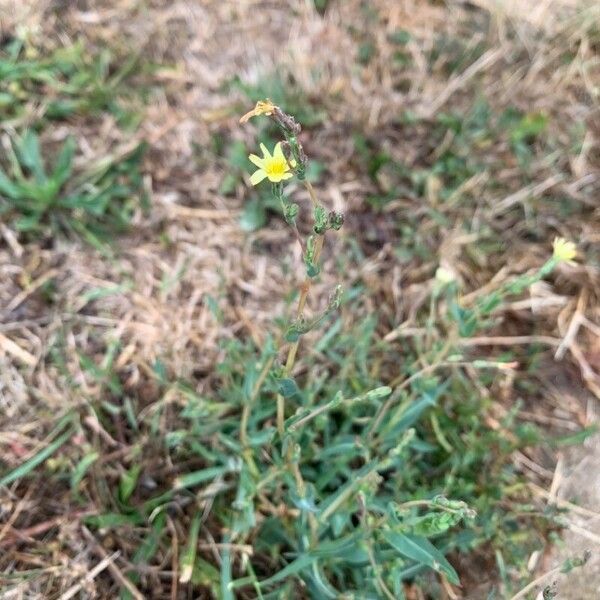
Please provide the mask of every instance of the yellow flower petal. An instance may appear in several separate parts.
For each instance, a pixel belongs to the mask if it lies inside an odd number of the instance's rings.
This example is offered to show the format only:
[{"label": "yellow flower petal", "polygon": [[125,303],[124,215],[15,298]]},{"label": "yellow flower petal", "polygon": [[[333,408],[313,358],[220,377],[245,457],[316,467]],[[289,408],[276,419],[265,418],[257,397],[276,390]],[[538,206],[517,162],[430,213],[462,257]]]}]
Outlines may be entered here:
[{"label": "yellow flower petal", "polygon": [[265,159],[270,159],[274,158],[272,156],[266,147],[262,142],[260,145],[260,147],[262,152]]},{"label": "yellow flower petal", "polygon": [[447,285],[451,283],[456,280],[456,277],[452,271],[444,267],[440,266],[436,271],[435,276],[436,280],[441,284]]},{"label": "yellow flower petal", "polygon": [[250,156],[249,154],[249,160],[258,167],[262,169],[264,166],[264,159],[262,159],[256,155],[255,154],[251,154]]},{"label": "yellow flower petal", "polygon": [[559,262],[563,262],[572,263],[577,254],[576,244],[561,237],[556,237],[553,242],[553,258]]},{"label": "yellow flower petal", "polygon": [[259,169],[250,177],[250,181],[252,185],[256,185],[262,181],[267,177],[267,173],[263,170]]},{"label": "yellow flower petal", "polygon": [[278,142],[275,147],[274,150],[273,154],[273,158],[282,160],[286,160],[282,149],[282,145],[281,142]]}]

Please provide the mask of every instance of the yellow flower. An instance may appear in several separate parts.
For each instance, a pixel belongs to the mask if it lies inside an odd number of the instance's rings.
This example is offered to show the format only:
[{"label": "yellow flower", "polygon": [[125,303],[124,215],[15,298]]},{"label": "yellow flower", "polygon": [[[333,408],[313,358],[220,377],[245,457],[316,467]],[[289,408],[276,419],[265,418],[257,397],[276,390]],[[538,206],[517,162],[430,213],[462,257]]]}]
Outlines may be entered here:
[{"label": "yellow flower", "polygon": [[245,123],[252,117],[261,115],[265,115],[270,116],[274,110],[277,106],[272,103],[270,99],[266,99],[265,101],[258,101],[253,109],[244,115],[240,119],[240,123]]},{"label": "yellow flower", "polygon": [[256,185],[266,178],[275,183],[291,178],[293,174],[290,170],[290,166],[284,155],[280,141],[274,148],[273,156],[271,155],[263,143],[260,146],[263,153],[263,159],[252,153],[249,157],[250,161],[258,167],[258,170],[251,176],[250,181],[252,185]]},{"label": "yellow flower", "polygon": [[566,262],[572,265],[574,257],[576,257],[577,253],[576,245],[572,242],[568,241],[561,237],[556,237],[553,242],[553,258],[559,262]]},{"label": "yellow flower", "polygon": [[435,276],[436,280],[443,285],[447,285],[455,281],[456,277],[450,269],[440,266],[436,271]]}]

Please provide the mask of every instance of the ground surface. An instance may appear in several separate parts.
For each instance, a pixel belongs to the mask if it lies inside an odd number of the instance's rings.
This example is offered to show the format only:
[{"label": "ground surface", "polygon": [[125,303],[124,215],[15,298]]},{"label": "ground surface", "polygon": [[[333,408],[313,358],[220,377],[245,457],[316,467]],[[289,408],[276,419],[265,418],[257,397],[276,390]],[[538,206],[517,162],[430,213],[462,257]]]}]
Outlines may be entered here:
[{"label": "ground surface", "polygon": [[[439,265],[453,273],[467,298],[516,274],[533,271],[550,255],[552,238],[559,235],[578,242],[579,260],[503,304],[495,315],[496,326],[464,344],[475,358],[517,360],[518,370],[478,383],[480,395],[495,402],[483,419],[493,430],[519,401],[521,421],[538,425],[550,436],[573,434],[596,423],[600,393],[600,148],[599,12],[593,2],[540,2],[532,9],[521,2],[330,1],[266,2],[1,2],[4,35],[26,24],[34,49],[81,41],[94,52],[109,47],[120,60],[132,53],[152,65],[133,74],[127,85],[144,90],[142,98],[124,100],[138,117],[125,129],[113,113],[73,115],[41,136],[49,153],[70,134],[76,135],[79,166],[103,156],[126,154],[139,140],[148,142],[142,180],[152,208],[133,210],[129,231],[113,236],[111,256],[73,235],[22,236],[7,220],[0,232],[0,477],[45,448],[57,419],[73,410],[81,414],[81,426],[63,454],[54,455],[33,478],[15,481],[0,491],[0,547],[8,550],[0,562],[7,598],[58,598],[101,559],[96,545],[122,552],[120,567],[102,580],[116,594],[120,573],[130,568],[135,546],[103,532],[91,540],[78,526],[85,510],[100,511],[101,483],[84,484],[87,505],[74,501],[68,475],[87,453],[102,446],[107,481],[119,481],[141,448],[151,453],[153,428],[133,439],[128,427],[106,430],[90,407],[113,399],[116,385],[139,409],[140,421],[160,413],[163,434],[170,414],[185,404],[186,396],[174,388],[164,395],[154,377],[158,370],[188,383],[197,395],[211,395],[222,381],[217,366],[228,362],[223,340],[248,339],[262,348],[275,316],[285,313],[291,278],[299,280],[300,251],[279,218],[249,186],[245,154],[256,149],[258,126],[239,127],[238,118],[261,97],[272,96],[305,123],[305,149],[324,169],[314,183],[323,202],[347,215],[343,232],[329,239],[322,275],[311,298],[312,309],[323,305],[336,281],[363,292],[360,308],[342,313],[347,322],[360,323],[375,312],[381,316],[376,335],[400,358],[423,330],[416,315],[423,313]],[[532,482],[534,500],[544,507],[567,499],[588,510],[569,512],[564,545],[551,550],[544,544],[525,577],[533,580],[586,547],[593,552],[587,568],[556,578],[560,599],[596,598],[600,590],[599,439],[590,437],[583,448],[565,450],[560,461],[553,445],[515,452],[512,466]],[[36,100],[1,124],[3,142],[43,113],[46,99]],[[164,552],[164,597],[193,597],[193,589],[177,588],[177,559]],[[475,574],[466,562],[464,571],[474,600],[503,578],[485,568]],[[171,456],[141,486],[146,492],[172,473]],[[168,523],[182,546],[190,521]],[[90,580],[79,597],[108,597]],[[154,575],[140,569],[144,593],[150,598]],[[293,198],[306,202],[307,194],[298,187]]]},{"label": "ground surface", "polygon": [[591,557],[583,572],[574,572],[567,575],[550,577],[549,582],[556,581],[559,592],[558,598],[569,600],[575,600],[581,598],[594,598],[600,594],[600,565],[599,554],[597,550],[600,539],[600,517],[596,514],[600,501],[600,483],[598,466],[600,459],[600,438],[596,436],[587,441],[583,448],[574,449],[565,457],[563,474],[558,497],[563,500],[569,500],[588,511],[572,512],[569,516],[569,529],[564,538],[564,546],[559,546],[554,552],[557,562],[587,547],[590,551]]}]

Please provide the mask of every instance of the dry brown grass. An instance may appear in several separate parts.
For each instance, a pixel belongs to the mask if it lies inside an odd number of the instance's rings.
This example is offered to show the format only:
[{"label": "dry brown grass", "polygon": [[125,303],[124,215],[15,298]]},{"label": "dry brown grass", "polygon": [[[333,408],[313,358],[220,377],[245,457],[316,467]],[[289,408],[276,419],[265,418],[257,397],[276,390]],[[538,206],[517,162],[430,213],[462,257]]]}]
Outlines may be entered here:
[{"label": "dry brown grass", "polygon": [[[556,234],[576,240],[584,259],[579,267],[565,268],[554,284],[536,284],[529,297],[504,306],[498,335],[471,344],[497,347],[529,340],[532,334],[549,338],[544,401],[529,407],[529,418],[589,425],[597,418],[594,397],[600,398],[600,320],[598,250],[600,241],[599,38],[590,38],[590,24],[600,17],[597,4],[573,1],[540,2],[534,10],[523,10],[527,2],[477,2],[374,1],[369,4],[379,12],[380,26],[373,30],[356,0],[332,2],[322,17],[309,1],[204,1],[146,2],[115,0],[108,2],[4,2],[3,30],[25,23],[38,25],[45,44],[82,37],[92,47],[128,48],[161,65],[153,80],[154,90],[136,138],[149,140],[151,148],[145,168],[153,205],[149,215],[137,214],[132,233],[118,241],[118,261],[106,258],[83,243],[58,241],[49,247],[33,242],[24,245],[3,224],[0,251],[0,438],[5,468],[15,467],[41,447],[49,423],[57,416],[98,397],[102,388],[85,375],[77,358],[79,352],[99,361],[112,341],[120,342],[115,364],[126,390],[151,404],[156,400],[150,375],[152,362],[159,358],[172,376],[192,381],[199,392],[209,392],[215,384],[214,368],[223,358],[219,339],[250,335],[259,345],[274,315],[285,311],[281,291],[290,287],[278,256],[289,253],[300,263],[296,244],[281,225],[246,235],[237,222],[247,191],[243,185],[227,198],[218,191],[226,166],[222,159],[194,148],[209,148],[215,134],[252,143],[253,128],[240,129],[236,120],[249,103],[238,92],[222,92],[234,75],[250,83],[279,69],[328,117],[307,143],[310,154],[329,164],[319,190],[324,201],[348,215],[343,235],[332,241],[323,277],[310,301],[322,304],[337,274],[335,256],[347,247],[346,238],[357,237],[367,254],[366,262],[343,273],[345,285],[361,280],[369,290],[365,312],[378,305],[383,317],[381,336],[401,343],[440,261],[462,277],[467,294],[476,294],[496,275],[496,282],[540,264]],[[459,196],[473,198],[474,212],[440,206],[438,181],[431,177],[421,206],[408,196],[393,199],[376,215],[365,201],[375,185],[356,159],[351,133],[357,131],[413,170],[431,162],[439,151],[431,141],[432,120],[439,112],[470,106],[478,93],[499,113],[509,105],[549,114],[551,133],[562,153],[551,162],[542,157],[532,167],[533,179],[524,185],[504,140],[480,148],[488,168],[464,184]],[[99,562],[114,579],[127,563],[122,557],[109,562],[81,532],[70,508],[44,484],[6,489],[0,505],[0,568],[6,572],[38,568],[43,572],[3,598],[57,598],[72,586],[81,584],[84,597],[109,597],[85,574]],[[110,119],[81,118],[55,131],[57,140],[75,130],[81,151],[90,156],[116,152],[132,143]],[[443,59],[430,66],[427,56],[439,34],[469,36],[470,44],[485,43],[486,51],[471,64],[448,78]],[[426,248],[439,248],[438,260],[414,260],[401,268],[396,260],[397,222],[408,217],[423,224],[419,235]],[[459,225],[465,221],[502,239],[506,249],[502,255],[472,256],[467,247],[478,238]],[[394,64],[387,35],[399,29],[409,30],[411,67]],[[580,207],[576,218],[562,220],[543,201],[549,195],[559,195]],[[368,67],[359,67],[354,59],[360,36],[369,36],[377,51]],[[570,153],[569,130],[578,123],[588,130],[580,152]],[[122,292],[86,302],[86,292],[127,281]],[[48,359],[48,352],[62,338],[67,359],[64,372]],[[453,225],[444,230],[426,220],[430,205],[445,213]],[[39,295],[42,283],[52,279],[56,296],[50,308]],[[409,110],[423,118],[417,126],[403,127],[397,116]],[[207,295],[217,299],[224,316],[218,323],[206,302]],[[564,65],[560,53],[576,47],[577,59]],[[516,457],[524,471],[536,468],[533,459]],[[501,391],[508,405],[517,393],[509,384]],[[535,202],[535,237],[526,216]],[[86,423],[89,435],[104,435],[90,419]],[[118,543],[103,539],[108,554]],[[115,453],[122,447],[122,440],[112,440]],[[554,350],[562,362],[552,361]]]}]

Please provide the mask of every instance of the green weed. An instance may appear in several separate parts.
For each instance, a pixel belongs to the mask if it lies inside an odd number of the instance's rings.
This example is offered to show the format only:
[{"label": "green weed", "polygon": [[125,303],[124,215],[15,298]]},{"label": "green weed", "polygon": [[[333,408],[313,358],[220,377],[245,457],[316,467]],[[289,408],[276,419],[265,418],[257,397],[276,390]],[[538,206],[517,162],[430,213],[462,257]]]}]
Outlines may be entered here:
[{"label": "green weed", "polygon": [[[437,335],[469,322],[471,311],[456,312],[452,305],[456,296],[452,284],[442,288],[435,302],[449,303],[433,323],[425,312],[420,323],[435,332],[429,345],[412,343],[405,349],[399,369],[397,347],[380,339],[376,314],[358,324],[334,314],[304,360],[305,375],[282,379],[274,338],[268,338],[262,349],[241,340],[223,340],[226,360],[218,367],[216,393],[202,396],[184,381],[171,381],[160,363],[155,364],[155,399],[150,406],[122,387],[112,364],[119,348],[111,345],[99,363],[83,356],[80,363],[89,380],[105,390],[103,401],[90,404],[86,410],[111,437],[120,434],[130,441],[123,471],[94,470],[94,464],[108,451],[102,439],[68,454],[61,468],[71,486],[74,499],[84,507],[90,503],[92,490],[99,513],[85,519],[89,527],[112,531],[135,549],[133,564],[151,564],[164,556],[171,544],[165,519],[174,509],[191,526],[181,557],[181,580],[211,591],[217,597],[236,597],[237,590],[267,598],[293,598],[307,592],[310,598],[360,597],[387,598],[383,586],[396,598],[403,598],[404,582],[417,583],[435,598],[439,584],[427,574],[436,571],[453,584],[459,581],[453,564],[458,556],[479,552],[491,562],[495,550],[506,565],[522,565],[532,550],[543,547],[545,532],[559,527],[556,512],[541,513],[530,501],[527,488],[510,459],[513,451],[541,443],[541,433],[516,421],[518,406],[494,430],[485,421],[493,412],[493,398],[482,399],[478,386],[489,386],[510,363],[480,360],[460,354],[459,336],[450,345]],[[200,545],[202,522],[222,545],[220,565]],[[293,408],[286,415],[284,436],[277,435],[277,406],[274,400],[279,392]],[[343,304],[349,313],[361,311],[361,287],[347,291]],[[31,462],[4,477],[8,482],[27,475],[42,461]],[[252,547],[252,556],[228,550],[228,543],[237,548]],[[65,441],[53,435],[52,453]],[[467,375],[470,368],[478,371],[479,383]],[[128,575],[134,584],[141,584],[134,570]],[[210,519],[201,515],[209,502]]]},{"label": "green weed", "polygon": [[102,239],[111,233],[122,231],[128,226],[133,211],[139,204],[142,191],[141,161],[145,146],[141,144],[120,156],[105,156],[86,169],[73,174],[73,166],[76,144],[74,138],[67,138],[60,149],[53,165],[48,168],[43,158],[38,135],[32,130],[27,130],[22,136],[11,139],[6,164],[7,171],[0,169],[0,213],[17,230],[26,235],[40,235],[50,231],[77,234],[96,245],[100,245]]},{"label": "green weed", "polygon": [[0,119],[9,123],[19,119],[34,108],[37,121],[44,119],[52,120],[105,111],[113,114],[121,125],[135,125],[137,118],[136,112],[127,107],[127,99],[133,97],[125,84],[127,80],[139,67],[139,57],[133,53],[121,62],[106,49],[96,55],[91,55],[82,43],[59,47],[49,51],[45,48],[38,48],[26,39],[14,37],[0,49]]}]

